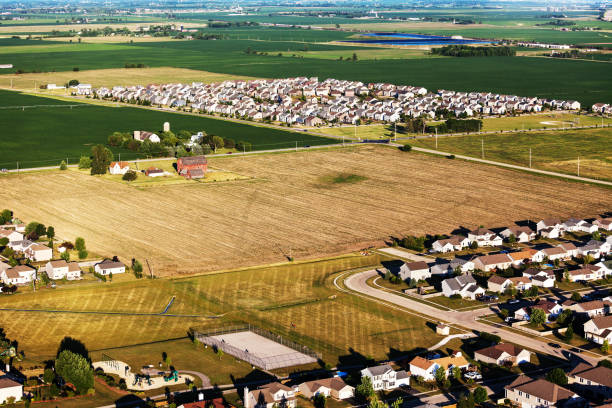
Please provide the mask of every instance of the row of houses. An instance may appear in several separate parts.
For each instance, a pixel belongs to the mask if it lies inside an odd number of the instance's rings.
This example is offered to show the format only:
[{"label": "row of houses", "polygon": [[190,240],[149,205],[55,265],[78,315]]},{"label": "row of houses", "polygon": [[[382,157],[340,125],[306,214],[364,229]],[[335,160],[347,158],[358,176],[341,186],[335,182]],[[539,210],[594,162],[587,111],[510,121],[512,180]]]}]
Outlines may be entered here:
[{"label": "row of houses", "polygon": [[[237,80],[206,84],[196,82],[189,84],[172,84],[102,88],[92,90],[100,98],[129,102],[147,102],[156,105],[182,109],[187,108],[199,112],[248,118],[252,120],[269,120],[308,126],[315,126],[331,123],[355,124],[359,121],[373,121],[398,122],[401,115],[416,117],[424,116],[434,118],[437,111],[449,111],[458,116],[491,115],[502,115],[512,112],[539,112],[546,108],[561,110],[577,110],[581,107],[578,101],[551,100],[534,97],[524,97],[486,92],[459,92],[444,90],[429,92],[426,88],[382,83],[364,83],[357,81],[330,79],[319,82],[318,78],[297,77],[280,79],[241,81]],[[87,94],[93,92],[88,89],[83,91]]]},{"label": "row of houses", "polygon": [[545,238],[555,239],[561,237],[567,232],[579,232],[592,233],[599,230],[608,231],[612,231],[612,217],[594,219],[590,222],[583,219],[571,218],[562,222],[560,219],[544,219],[539,221],[536,225],[536,231],[534,231],[528,226],[521,226],[515,225],[507,227],[499,228],[497,233],[482,227],[468,232],[467,236],[459,235],[454,235],[448,238],[437,240],[432,243],[432,252],[439,253],[444,253],[458,251],[465,249],[476,243],[480,247],[501,246],[504,240],[513,237],[517,242],[526,243],[535,240],[538,235]]}]

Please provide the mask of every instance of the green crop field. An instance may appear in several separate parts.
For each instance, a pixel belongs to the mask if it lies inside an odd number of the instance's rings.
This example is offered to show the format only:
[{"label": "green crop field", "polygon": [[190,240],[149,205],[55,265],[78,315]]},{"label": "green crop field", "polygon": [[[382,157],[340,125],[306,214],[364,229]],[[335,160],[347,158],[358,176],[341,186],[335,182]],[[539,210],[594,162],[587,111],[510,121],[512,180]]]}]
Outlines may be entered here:
[{"label": "green crop field", "polygon": [[[129,132],[137,129],[155,131],[160,129],[165,121],[170,122],[172,129],[176,131],[185,129],[192,131],[204,130],[208,133],[252,143],[254,150],[260,150],[282,148],[307,145],[335,144],[334,140],[314,136],[196,116],[129,107],[114,107],[80,104],[73,108],[65,107],[41,107],[21,109],[22,105],[47,105],[76,104],[72,101],[68,102],[7,91],[0,91],[0,138],[0,166],[7,168],[15,168],[20,161],[20,167],[33,167],[57,164],[66,157],[74,164],[82,154],[87,154],[93,144],[106,143],[108,136],[115,131]],[[129,159],[137,157],[136,153],[116,148],[113,153],[122,153],[122,158]]]},{"label": "green crop field", "polygon": [[[60,341],[66,335],[82,340],[98,357],[102,352],[117,358],[124,358],[132,364],[156,363],[164,347],[179,369],[192,369],[206,372],[211,363],[205,351],[195,353],[187,346],[177,350],[163,341],[185,338],[190,327],[217,327],[238,322],[248,322],[288,337],[322,353],[326,361],[335,364],[342,358],[351,358],[349,348],[360,354],[382,359],[392,348],[402,351],[433,344],[439,339],[424,320],[333,289],[332,278],[340,272],[356,268],[376,266],[380,261],[379,255],[352,255],[324,260],[256,268],[177,279],[135,280],[109,284],[60,285],[56,290],[45,289],[33,293],[27,289],[13,296],[0,296],[0,308],[39,309],[38,312],[0,310],[1,326],[10,338],[16,339],[30,361],[39,361],[53,356]],[[172,295],[177,297],[168,312],[177,317],[104,314],[110,312],[161,313]],[[228,381],[228,369],[217,373],[214,381]],[[99,312],[103,314],[64,313],[77,311]],[[51,313],[44,310],[55,310],[61,312]],[[36,322],[27,325],[23,321]],[[422,343],[426,332],[427,340]]]},{"label": "green crop field", "polygon": [[[289,57],[294,53],[306,50],[313,52],[332,51],[341,55],[368,54],[366,47],[350,46],[337,46],[312,42],[307,44],[301,43],[300,35],[321,36],[320,40],[329,37],[329,33],[310,30],[293,30],[285,34],[285,40],[295,35],[294,41],[282,41],[273,39],[280,31],[258,29],[251,39],[211,41],[153,42],[129,44],[69,44],[44,52],[39,48],[37,52],[11,52],[9,46],[3,55],[5,61],[24,71],[70,71],[77,66],[80,70],[123,67],[127,63],[142,63],[150,67],[168,66],[255,77],[317,76],[321,79],[332,78],[359,80],[365,82],[385,82],[423,86],[433,90],[444,88],[462,91],[486,91],[562,99],[577,99],[586,106],[598,102],[612,102],[612,82],[608,64],[585,61],[522,57],[448,58],[425,58],[361,60],[355,62],[316,58]],[[268,55],[245,54],[248,48]],[[319,41],[316,37],[305,41]],[[351,33],[337,33],[345,36]]]},{"label": "green crop field", "polygon": [[[536,133],[523,133],[496,135],[447,137],[438,138],[438,149],[446,152],[476,157],[481,157],[481,148],[484,140],[485,158],[523,166],[529,166],[529,150],[531,149],[533,167],[576,175],[578,168],[578,160],[580,156],[580,175],[593,178],[612,180],[612,145],[610,141],[611,129],[602,129],[566,131],[555,131]],[[418,147],[435,148],[435,140],[431,139],[410,140],[410,144]]]}]

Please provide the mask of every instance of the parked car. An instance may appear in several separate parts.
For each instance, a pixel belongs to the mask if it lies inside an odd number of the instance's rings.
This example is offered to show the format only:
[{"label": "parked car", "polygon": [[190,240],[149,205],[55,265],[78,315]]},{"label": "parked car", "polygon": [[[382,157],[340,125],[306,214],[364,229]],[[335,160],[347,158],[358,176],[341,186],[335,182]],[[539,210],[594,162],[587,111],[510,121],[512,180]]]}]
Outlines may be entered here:
[{"label": "parked car", "polygon": [[464,374],[464,377],[468,379],[477,380],[482,380],[482,376],[480,373],[472,371],[473,372],[468,372]]},{"label": "parked car", "polygon": [[517,299],[511,299],[507,301],[509,302],[507,303],[511,304],[515,304],[521,302]]},{"label": "parked car", "polygon": [[559,344],[550,342],[551,343],[548,343],[549,346],[556,349],[561,348],[561,346]]}]

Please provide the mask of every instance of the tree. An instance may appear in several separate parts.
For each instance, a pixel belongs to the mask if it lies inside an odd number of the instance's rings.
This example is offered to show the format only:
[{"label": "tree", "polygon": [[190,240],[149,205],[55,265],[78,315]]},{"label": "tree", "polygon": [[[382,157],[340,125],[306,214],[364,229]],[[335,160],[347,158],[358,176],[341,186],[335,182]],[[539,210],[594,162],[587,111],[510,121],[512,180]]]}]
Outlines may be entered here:
[{"label": "tree", "polygon": [[56,371],[64,380],[73,384],[76,388],[79,394],[85,394],[89,389],[93,388],[94,380],[94,375],[93,370],[88,360],[81,355],[68,350],[63,350],[55,362],[55,367]]},{"label": "tree", "polygon": [[236,144],[234,140],[232,139],[225,138],[223,139],[224,145],[224,147],[230,149],[235,148]]},{"label": "tree", "polygon": [[48,368],[44,370],[43,379],[43,380],[46,384],[50,384],[54,382],[56,377],[55,373],[52,368]]},{"label": "tree", "polygon": [[79,251],[82,250],[86,249],[85,241],[84,238],[80,237],[77,237],[75,240],[75,249]]},{"label": "tree", "polygon": [[556,322],[560,325],[565,325],[571,323],[571,318],[573,315],[573,311],[570,309],[566,309],[557,317]]},{"label": "tree", "polygon": [[60,258],[66,261],[67,263],[70,259],[70,255],[68,251],[65,251],[61,253]]},{"label": "tree", "polygon": [[560,368],[554,368],[546,373],[546,380],[547,380],[558,385],[563,386],[568,384],[568,380],[566,375],[564,371]]},{"label": "tree", "polygon": [[571,296],[571,300],[578,302],[582,301],[582,296],[577,292],[573,292]]},{"label": "tree", "polygon": [[0,224],[5,224],[10,223],[13,217],[12,211],[8,210],[9,209],[4,209],[0,214]]},{"label": "tree", "polygon": [[62,162],[60,164],[59,169],[63,171],[63,170],[67,170],[67,166],[66,161],[62,160]]},{"label": "tree", "polygon": [[4,238],[0,238],[0,247],[4,247],[8,245],[9,241],[9,239],[5,237]]},{"label": "tree", "polygon": [[111,151],[107,148],[100,144],[99,145],[93,146],[92,149],[91,174],[94,175],[102,174],[106,174],[108,168],[110,163],[113,159],[113,155]]},{"label": "tree", "polygon": [[435,380],[440,384],[442,384],[446,378],[446,372],[444,368],[442,367],[438,367],[435,372],[434,377],[435,375]]},{"label": "tree", "polygon": [[475,403],[480,404],[484,403],[488,398],[488,394],[485,388],[480,386],[475,389],[474,393],[474,399]]},{"label": "tree", "polygon": [[248,142],[243,141],[239,141],[236,145],[236,149],[240,152],[240,151],[244,152],[251,151],[252,149],[252,144]]},{"label": "tree", "polygon": [[78,251],[78,255],[79,259],[83,259],[87,258],[88,254],[88,251],[85,249],[83,249]]},{"label": "tree", "polygon": [[366,376],[361,377],[361,382],[355,389],[355,395],[360,401],[365,402],[369,401],[375,396],[375,392],[372,385],[370,378]]},{"label": "tree", "polygon": [[218,136],[212,136],[212,146],[214,151],[215,151],[220,148],[223,148],[224,146],[224,142],[222,137]]},{"label": "tree", "polygon": [[129,170],[122,176],[122,180],[130,182],[136,180],[138,177],[137,171]]},{"label": "tree", "polygon": [[412,150],[412,149],[411,145],[407,144],[400,146],[399,148],[401,151],[408,152]]},{"label": "tree", "polygon": [[461,379],[461,368],[456,366],[452,368],[452,374],[454,379],[458,381]]},{"label": "tree", "polygon": [[75,86],[79,85],[80,82],[78,80],[74,79],[70,80],[69,79],[68,86]]},{"label": "tree", "polygon": [[49,239],[53,239],[55,235],[54,227],[52,226],[48,226],[46,231],[46,235]]},{"label": "tree", "polygon": [[141,263],[138,260],[134,259],[132,261],[132,269],[134,274],[136,278],[140,278],[142,277],[143,267]]},{"label": "tree", "polygon": [[570,324],[567,329],[564,336],[565,340],[569,342],[570,341],[573,339],[574,335],[574,333],[573,326]]},{"label": "tree", "polygon": [[607,339],[605,339],[601,347],[601,349],[602,353],[607,354],[609,353],[609,343]]},{"label": "tree", "polygon": [[325,408],[326,404],[326,396],[321,393],[319,393],[314,396],[313,401],[315,408]]},{"label": "tree", "polygon": [[538,325],[542,325],[546,320],[546,316],[545,312],[541,309],[536,308],[532,310],[530,318],[530,323],[537,326]]},{"label": "tree", "polygon": [[92,162],[91,158],[87,156],[81,156],[79,160],[78,167],[80,169],[87,169],[91,168]]},{"label": "tree", "polygon": [[462,395],[457,402],[457,408],[473,408],[475,405],[475,398],[473,394],[469,392],[465,395]]}]

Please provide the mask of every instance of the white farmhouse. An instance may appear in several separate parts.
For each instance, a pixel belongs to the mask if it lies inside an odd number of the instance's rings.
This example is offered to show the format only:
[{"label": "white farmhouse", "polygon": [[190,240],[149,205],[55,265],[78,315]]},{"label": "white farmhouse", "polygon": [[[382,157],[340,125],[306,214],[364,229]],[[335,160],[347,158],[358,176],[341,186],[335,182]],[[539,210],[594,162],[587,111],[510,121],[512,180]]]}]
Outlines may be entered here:
[{"label": "white farmhouse", "polygon": [[124,175],[127,171],[131,170],[128,162],[112,162],[109,167],[109,173],[113,175]]},{"label": "white farmhouse", "polygon": [[95,265],[94,270],[98,273],[102,275],[110,275],[111,273],[114,275],[122,273],[125,273],[125,264],[118,261],[114,261],[107,259]]}]

